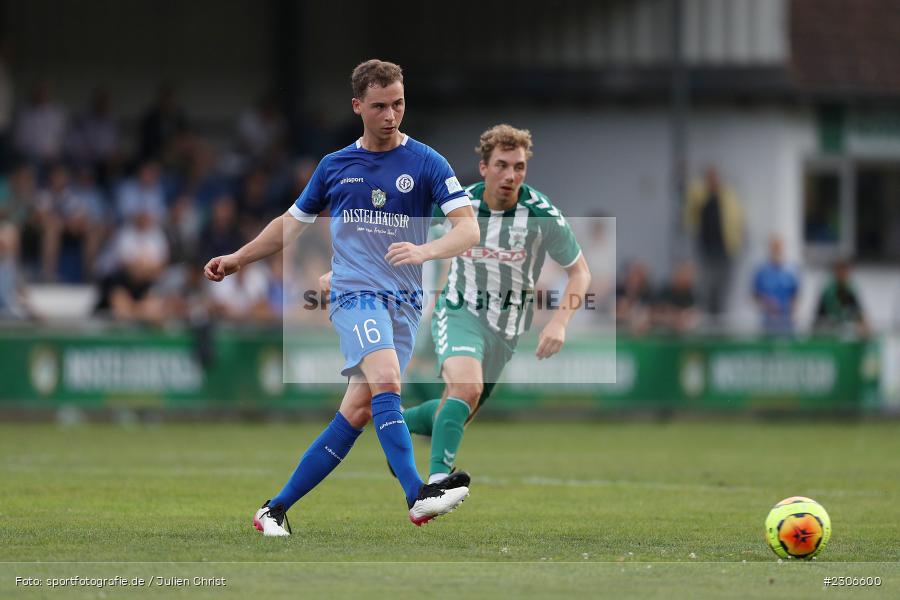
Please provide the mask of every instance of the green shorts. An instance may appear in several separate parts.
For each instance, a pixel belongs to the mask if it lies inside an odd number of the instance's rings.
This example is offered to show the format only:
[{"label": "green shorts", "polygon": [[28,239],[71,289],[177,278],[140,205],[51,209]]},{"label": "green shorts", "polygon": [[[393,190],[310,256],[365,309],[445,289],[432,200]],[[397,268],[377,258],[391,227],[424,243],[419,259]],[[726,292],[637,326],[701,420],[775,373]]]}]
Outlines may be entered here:
[{"label": "green shorts", "polygon": [[480,406],[491,393],[505,366],[514,354],[515,342],[506,340],[473,314],[464,306],[455,309],[446,305],[445,298],[442,294],[436,304],[431,325],[433,339],[438,360],[438,372],[439,376],[445,360],[453,356],[466,356],[473,357],[481,363],[484,386],[479,402]]}]

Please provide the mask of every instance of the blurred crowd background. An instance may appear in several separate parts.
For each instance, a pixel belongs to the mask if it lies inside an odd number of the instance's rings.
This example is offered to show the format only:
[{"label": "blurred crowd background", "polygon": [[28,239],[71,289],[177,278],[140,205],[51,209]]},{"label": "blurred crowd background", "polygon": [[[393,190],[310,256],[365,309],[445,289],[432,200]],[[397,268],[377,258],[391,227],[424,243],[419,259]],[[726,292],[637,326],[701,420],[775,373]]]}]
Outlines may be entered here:
[{"label": "blurred crowd background", "polygon": [[[278,256],[216,286],[202,280],[201,267],[210,257],[233,251],[289,206],[304,188],[321,156],[355,140],[361,127],[349,109],[349,71],[371,55],[396,61],[406,68],[409,109],[406,131],[446,154],[465,183],[477,180],[477,159],[471,150],[480,131],[502,120],[534,131],[536,147],[528,181],[546,193],[571,217],[615,217],[576,228],[588,256],[617,250],[614,269],[596,268],[593,291],[614,314],[621,332],[759,331],[781,335],[820,329],[857,337],[894,326],[900,307],[900,80],[892,60],[900,49],[900,4],[892,0],[721,0],[648,0],[524,2],[511,6],[492,0],[449,12],[427,3],[401,2],[390,17],[361,2],[272,2],[119,3],[102,0],[73,4],[4,1],[0,64],[0,319],[23,321],[108,319],[161,326],[206,315],[235,322],[277,324],[283,311],[283,267]],[[316,238],[303,285],[316,288],[316,269],[327,269],[327,240]],[[541,285],[553,285],[561,273],[549,271]],[[597,325],[610,311],[597,311]]]},{"label": "blurred crowd background", "polygon": [[[8,318],[43,317],[37,307],[29,303],[29,287],[40,292],[42,284],[61,284],[69,293],[86,287],[91,289],[92,313],[100,317],[156,323],[185,318],[204,304],[218,317],[239,321],[278,321],[281,314],[280,255],[216,286],[200,280],[202,267],[211,257],[232,252],[256,235],[269,220],[285,211],[301,192],[315,169],[318,155],[336,147],[337,137],[330,131],[322,131],[315,150],[303,146],[272,95],[261,90],[258,101],[236,116],[230,143],[219,148],[195,128],[172,85],[164,82],[130,131],[124,131],[109,92],[101,87],[91,91],[83,108],[66,106],[55,98],[51,81],[41,80],[7,107],[8,126],[3,135],[3,177],[0,189],[5,274],[0,311]],[[15,88],[6,71],[0,82],[9,98]]]}]

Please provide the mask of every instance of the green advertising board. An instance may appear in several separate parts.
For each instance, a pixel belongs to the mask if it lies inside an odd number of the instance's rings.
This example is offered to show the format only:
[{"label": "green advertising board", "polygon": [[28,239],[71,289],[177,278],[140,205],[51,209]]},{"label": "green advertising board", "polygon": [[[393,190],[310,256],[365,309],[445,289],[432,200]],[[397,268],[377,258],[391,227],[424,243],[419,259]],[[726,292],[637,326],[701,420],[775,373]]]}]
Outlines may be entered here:
[{"label": "green advertising board", "polygon": [[[519,405],[523,402],[552,403],[555,398],[577,395],[580,388],[593,407],[621,409],[769,410],[840,410],[872,405],[877,382],[877,355],[868,343],[827,338],[789,339],[729,339],[714,337],[679,338],[673,337],[618,338],[615,352],[599,352],[588,340],[576,338],[567,343],[565,359],[559,361],[557,381],[578,375],[567,372],[580,356],[596,362],[600,371],[609,370],[601,363],[611,363],[616,375],[615,382],[585,386],[536,385],[523,377],[506,377],[501,403]],[[526,373],[534,359],[530,348],[521,348],[505,375]]]},{"label": "green advertising board", "polygon": [[[686,409],[691,410],[840,410],[874,406],[878,380],[876,346],[862,342],[823,338],[793,339],[749,339],[652,337],[608,339],[572,333],[561,354],[539,362],[528,344],[521,345],[488,403],[493,410],[563,407],[626,410]],[[205,358],[198,338],[190,333],[131,330],[85,331],[42,331],[10,330],[0,332],[0,406],[47,408],[71,403],[85,408],[134,407],[189,408],[233,407],[271,409],[323,409],[336,407],[344,388],[339,377],[328,378],[332,383],[284,384],[284,365],[299,373],[338,371],[341,363],[332,334],[310,335],[288,345],[288,357],[283,356],[281,330],[219,330],[212,336],[211,351]],[[409,373],[416,382],[406,386],[404,397],[411,404],[440,394],[441,386],[430,358],[418,357]]]},{"label": "green advertising board", "polygon": [[166,333],[128,330],[91,333],[83,331],[61,332],[0,332],[0,404],[42,407],[71,403],[88,408],[124,406],[145,407],[203,407],[208,406],[316,408],[326,403],[332,404],[341,393],[332,387],[310,386],[303,388],[283,384],[281,330],[271,331],[219,331],[212,338],[212,352],[204,365],[199,339],[187,332]]}]

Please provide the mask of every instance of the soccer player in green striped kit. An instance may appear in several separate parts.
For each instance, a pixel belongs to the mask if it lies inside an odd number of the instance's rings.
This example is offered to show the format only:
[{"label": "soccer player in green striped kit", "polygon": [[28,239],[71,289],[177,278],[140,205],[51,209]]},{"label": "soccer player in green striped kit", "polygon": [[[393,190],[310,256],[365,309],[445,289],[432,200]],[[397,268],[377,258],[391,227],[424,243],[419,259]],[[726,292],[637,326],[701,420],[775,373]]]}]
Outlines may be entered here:
[{"label": "soccer player in green striped kit", "polygon": [[466,426],[490,394],[504,367],[513,355],[519,336],[529,329],[533,316],[535,287],[547,254],[567,272],[567,283],[553,317],[540,333],[536,355],[539,360],[549,358],[560,350],[564,343],[567,324],[583,300],[590,283],[589,269],[569,224],[544,194],[524,183],[532,147],[531,132],[502,124],[483,132],[476,151],[480,156],[479,171],[484,180],[466,188],[477,214],[481,235],[479,243],[451,261],[447,283],[437,301],[432,320],[432,333],[445,390],[442,398],[430,400],[404,410],[404,418],[411,433],[431,436],[430,483],[442,480],[452,471]]}]

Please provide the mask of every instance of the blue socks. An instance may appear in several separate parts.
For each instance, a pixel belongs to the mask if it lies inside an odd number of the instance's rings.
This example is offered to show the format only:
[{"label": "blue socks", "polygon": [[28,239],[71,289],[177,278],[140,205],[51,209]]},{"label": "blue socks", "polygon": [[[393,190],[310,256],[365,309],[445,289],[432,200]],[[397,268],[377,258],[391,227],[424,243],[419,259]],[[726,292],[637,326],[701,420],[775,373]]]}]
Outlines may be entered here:
[{"label": "blue socks", "polygon": [[403,488],[409,507],[415,502],[423,482],[419,476],[414,459],[412,440],[400,409],[400,395],[390,392],[383,392],[372,397],[372,414],[376,432],[387,459]]},{"label": "blue socks", "polygon": [[273,507],[280,503],[284,506],[285,511],[316,486],[346,457],[362,430],[354,429],[339,411],[333,420],[305,452],[298,466],[282,490],[268,503]]},{"label": "blue socks", "polygon": [[[304,453],[299,464],[282,490],[269,501],[270,506],[283,505],[285,511],[316,486],[346,457],[362,430],[354,429],[339,411],[332,421]],[[409,506],[414,503],[423,484],[416,468],[411,437],[400,410],[400,398],[398,394],[387,392],[372,397],[372,415],[377,435],[390,465],[402,486]]]}]

